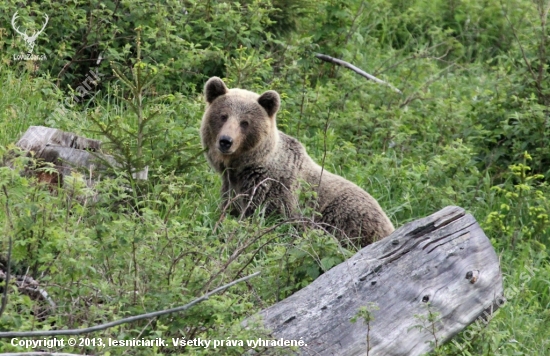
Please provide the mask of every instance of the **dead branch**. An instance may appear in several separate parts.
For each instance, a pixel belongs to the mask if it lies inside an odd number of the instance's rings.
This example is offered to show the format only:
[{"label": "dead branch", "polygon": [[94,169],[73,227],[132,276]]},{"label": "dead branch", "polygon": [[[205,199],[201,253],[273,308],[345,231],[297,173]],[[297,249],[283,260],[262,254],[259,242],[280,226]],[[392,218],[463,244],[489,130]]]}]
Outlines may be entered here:
[{"label": "dead branch", "polygon": [[18,332],[0,332],[0,338],[21,337],[56,336],[63,335],[79,335],[104,330],[119,325],[156,317],[163,315],[182,311],[186,310],[199,303],[206,300],[211,296],[225,290],[234,285],[252,278],[259,275],[260,271],[217,288],[185,305],[178,307],[165,310],[148,313],[130,317],[111,322],[98,325],[91,327],[79,329],[56,330],[44,331]]},{"label": "dead branch", "polygon": [[402,92],[391,84],[379,79],[374,76],[347,62],[324,54],[316,53],[315,56],[319,59],[323,60],[323,61],[339,65],[349,69],[368,79],[373,81],[379,84],[385,85],[389,87],[394,91],[402,95]]}]

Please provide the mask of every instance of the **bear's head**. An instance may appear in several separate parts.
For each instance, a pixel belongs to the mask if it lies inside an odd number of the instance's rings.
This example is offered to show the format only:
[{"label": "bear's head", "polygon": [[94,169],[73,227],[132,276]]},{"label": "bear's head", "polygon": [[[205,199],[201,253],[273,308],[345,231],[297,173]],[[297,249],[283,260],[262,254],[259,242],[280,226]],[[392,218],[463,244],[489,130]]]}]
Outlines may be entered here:
[{"label": "bear's head", "polygon": [[260,95],[243,89],[228,89],[223,81],[217,77],[212,77],[206,82],[204,92],[207,105],[201,124],[201,138],[203,146],[207,151],[206,155],[211,164],[220,171],[229,166],[237,160],[248,160],[268,155],[277,144],[278,136],[276,124],[276,114],[280,106],[280,98],[277,92],[270,90]]}]

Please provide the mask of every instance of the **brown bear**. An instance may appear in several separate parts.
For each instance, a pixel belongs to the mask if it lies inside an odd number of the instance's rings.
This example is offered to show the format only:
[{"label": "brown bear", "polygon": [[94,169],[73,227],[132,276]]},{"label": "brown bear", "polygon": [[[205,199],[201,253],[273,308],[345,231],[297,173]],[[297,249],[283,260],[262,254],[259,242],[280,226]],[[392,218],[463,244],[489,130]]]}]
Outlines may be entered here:
[{"label": "brown bear", "polygon": [[287,216],[297,216],[298,198],[299,191],[306,183],[316,191],[315,210],[321,215],[316,218],[316,224],[333,233],[346,245],[358,238],[360,246],[365,246],[394,232],[394,227],[378,203],[373,197],[356,185],[341,177],[327,171],[313,161],[306,152],[304,146],[296,139],[277,130],[276,115],[280,106],[280,98],[277,92],[270,90],[260,95],[243,89],[228,89],[223,81],[217,77],[211,77],[205,85],[204,93],[207,104],[201,125],[201,138],[207,159],[212,167],[222,176],[222,195],[225,206],[230,201],[237,214],[249,216],[258,208],[262,207],[266,214],[278,213]]}]

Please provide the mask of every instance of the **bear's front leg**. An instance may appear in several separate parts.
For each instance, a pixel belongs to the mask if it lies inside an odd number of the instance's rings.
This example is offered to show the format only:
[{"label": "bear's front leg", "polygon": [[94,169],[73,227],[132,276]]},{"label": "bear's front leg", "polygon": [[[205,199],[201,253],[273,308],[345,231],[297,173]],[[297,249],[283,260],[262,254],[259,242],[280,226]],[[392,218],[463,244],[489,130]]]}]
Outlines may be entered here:
[{"label": "bear's front leg", "polygon": [[231,191],[229,180],[226,172],[222,172],[222,180],[221,195],[222,199],[221,202],[220,209],[222,213],[228,213],[234,217],[238,217],[240,214],[234,203],[232,201],[232,196],[235,193]]}]

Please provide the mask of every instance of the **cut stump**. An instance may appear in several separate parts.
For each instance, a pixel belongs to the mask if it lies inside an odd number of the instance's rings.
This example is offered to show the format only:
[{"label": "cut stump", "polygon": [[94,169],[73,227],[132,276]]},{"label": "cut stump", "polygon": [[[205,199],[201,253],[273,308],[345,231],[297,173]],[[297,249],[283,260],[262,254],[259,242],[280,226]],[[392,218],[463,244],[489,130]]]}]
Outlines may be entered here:
[{"label": "cut stump", "polygon": [[[29,128],[16,144],[16,146],[26,151],[33,151],[36,157],[48,162],[54,163],[57,170],[61,176],[70,175],[71,171],[76,168],[83,168],[89,171],[93,171],[96,167],[109,166],[117,166],[116,160],[112,156],[106,155],[101,153],[101,141],[83,137],[57,129],[41,126],[30,126]],[[133,174],[134,178],[138,179],[147,180],[147,167],[146,169]]]},{"label": "cut stump", "polygon": [[[296,340],[302,339],[308,345],[301,348],[300,353],[304,355],[367,355],[371,356],[382,355],[398,355],[409,356],[420,355],[432,350],[436,342],[440,345],[449,340],[477,319],[495,310],[502,304],[503,287],[498,258],[490,242],[472,215],[466,214],[463,208],[449,206],[430,216],[406,224],[387,237],[362,249],[352,257],[319,277],[310,285],[282,301],[260,312],[265,327],[271,331],[275,339]],[[361,316],[355,324],[350,321],[363,306],[369,306],[373,320],[367,326]],[[427,320],[430,316],[435,317],[434,323]]]}]

